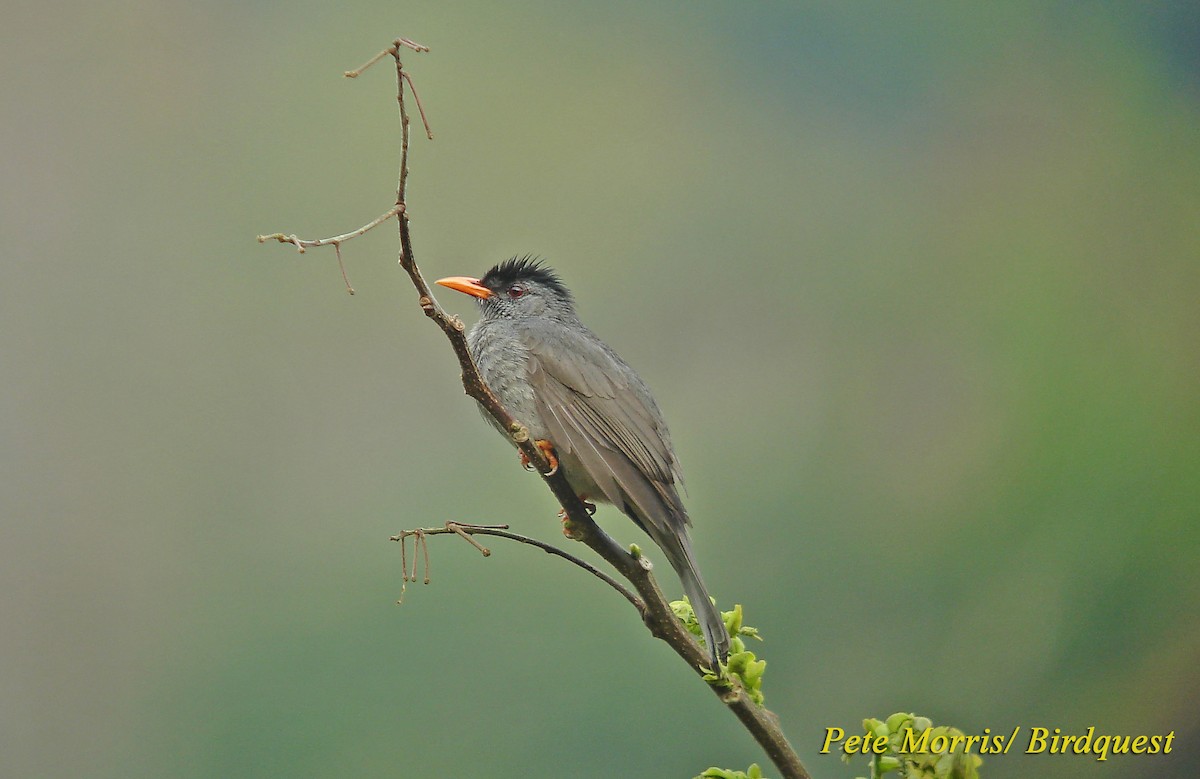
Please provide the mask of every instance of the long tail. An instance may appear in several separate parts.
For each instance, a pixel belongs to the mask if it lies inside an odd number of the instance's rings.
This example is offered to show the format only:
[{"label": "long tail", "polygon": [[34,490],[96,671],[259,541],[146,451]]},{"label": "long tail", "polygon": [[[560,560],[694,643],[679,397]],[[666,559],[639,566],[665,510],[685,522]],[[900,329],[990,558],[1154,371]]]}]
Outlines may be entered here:
[{"label": "long tail", "polygon": [[668,538],[655,539],[678,576],[697,617],[715,670],[719,669],[719,663],[727,659],[729,651],[729,637],[720,614],[710,598],[702,579],[692,551],[690,540],[685,533],[667,533]]}]

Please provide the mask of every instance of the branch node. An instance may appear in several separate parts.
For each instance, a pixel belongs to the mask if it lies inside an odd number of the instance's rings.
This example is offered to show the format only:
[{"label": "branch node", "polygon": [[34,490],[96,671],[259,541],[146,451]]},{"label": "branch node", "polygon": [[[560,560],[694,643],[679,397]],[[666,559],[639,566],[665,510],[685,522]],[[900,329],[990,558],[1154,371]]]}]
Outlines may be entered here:
[{"label": "branch node", "polygon": [[527,428],[519,422],[513,421],[509,428],[509,429],[512,440],[519,444],[524,443],[529,440],[529,434]]},{"label": "branch node", "polygon": [[464,531],[462,526],[452,521],[445,522],[445,527],[458,535],[480,551],[485,558],[491,555],[491,551],[476,541]]}]

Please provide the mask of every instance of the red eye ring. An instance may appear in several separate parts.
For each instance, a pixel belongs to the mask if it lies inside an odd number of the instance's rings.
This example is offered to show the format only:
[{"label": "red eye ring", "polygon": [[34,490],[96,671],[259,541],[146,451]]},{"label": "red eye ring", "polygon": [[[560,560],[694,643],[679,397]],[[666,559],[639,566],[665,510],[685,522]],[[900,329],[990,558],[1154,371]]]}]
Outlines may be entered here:
[{"label": "red eye ring", "polygon": [[507,294],[510,299],[516,299],[521,297],[526,293],[526,289],[520,285],[512,285],[507,290]]}]

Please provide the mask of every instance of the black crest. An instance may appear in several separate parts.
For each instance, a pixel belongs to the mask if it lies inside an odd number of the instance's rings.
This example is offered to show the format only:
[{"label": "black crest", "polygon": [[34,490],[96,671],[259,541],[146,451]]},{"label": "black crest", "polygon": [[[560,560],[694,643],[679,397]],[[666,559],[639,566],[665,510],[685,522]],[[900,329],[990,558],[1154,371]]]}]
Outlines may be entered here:
[{"label": "black crest", "polygon": [[571,294],[554,270],[544,265],[540,259],[528,255],[521,257],[513,257],[491,268],[481,279],[481,285],[497,291],[518,282],[533,282],[547,287],[558,296],[568,301],[572,299]]}]

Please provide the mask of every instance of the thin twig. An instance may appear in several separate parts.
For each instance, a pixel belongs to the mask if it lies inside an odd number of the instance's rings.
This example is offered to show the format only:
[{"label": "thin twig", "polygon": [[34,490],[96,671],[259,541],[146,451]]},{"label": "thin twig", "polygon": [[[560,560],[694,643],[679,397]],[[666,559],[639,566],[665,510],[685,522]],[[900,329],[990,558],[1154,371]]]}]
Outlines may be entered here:
[{"label": "thin twig", "polygon": [[282,233],[276,233],[257,236],[257,241],[262,244],[270,240],[295,245],[300,253],[305,253],[307,249],[329,245],[337,246],[345,242],[362,235],[400,213],[405,209],[403,203],[398,203],[387,211],[368,223],[350,232],[328,238],[314,239],[300,239],[294,234],[286,235]]},{"label": "thin twig", "polygon": [[386,56],[393,55],[396,49],[395,43],[392,46],[378,53],[369,60],[359,67],[353,70],[344,72],[344,76],[348,78],[356,78],[373,65]]},{"label": "thin twig", "polygon": [[390,55],[395,56],[399,47],[403,46],[411,49],[417,52],[429,52],[430,48],[406,38],[401,37],[396,39],[390,47],[381,51],[357,69],[344,72],[344,76],[348,78],[356,78],[373,65],[386,56]]},{"label": "thin twig", "polygon": [[[396,204],[385,213],[360,228],[341,235],[319,239],[301,239],[295,234],[276,233],[257,236],[258,243],[263,243],[269,240],[295,245],[299,253],[305,253],[308,248],[330,245],[334,247],[341,274],[349,294],[354,295],[355,291],[348,278],[340,249],[342,243],[360,236],[391,218],[403,214],[405,207],[402,187],[398,192]],[[428,47],[406,38],[400,37],[395,40],[391,46],[381,51],[357,69],[344,72],[344,76],[353,79],[388,55],[393,56],[396,60],[399,76],[398,81],[400,89],[398,96],[404,133],[401,181],[407,173],[403,170],[407,160],[407,140],[408,120],[404,110],[402,79],[407,81],[419,108],[428,137],[432,140],[433,136],[411,77],[400,69],[399,51],[403,47],[418,52],[429,52]]]},{"label": "thin twig", "polygon": [[[461,537],[488,556],[492,553],[473,539],[472,535],[484,535],[504,538],[539,548],[547,553],[564,559],[603,581],[618,592],[638,610],[640,616],[645,618],[646,607],[644,602],[611,576],[585,561],[555,546],[531,537],[507,531],[507,525],[475,525],[448,521],[443,527],[423,528],[402,531],[389,539],[393,541],[400,541],[402,548],[402,569],[404,557],[403,553],[405,541],[410,535],[426,544],[425,551],[428,556],[427,537],[436,535],[455,534]],[[411,580],[416,581],[414,559],[414,572]],[[426,558],[426,569],[428,572],[428,558]]]},{"label": "thin twig", "polygon": [[411,40],[403,37],[399,37],[394,41],[395,45],[409,48],[418,53],[426,53],[430,51],[429,47]]},{"label": "thin twig", "polygon": [[481,552],[484,557],[491,556],[491,550],[474,540],[471,535],[467,533],[460,527],[453,523],[447,523],[447,527],[452,530],[469,543]]},{"label": "thin twig", "polygon": [[433,141],[434,137],[418,93],[412,80],[410,75],[405,71],[401,71],[402,76],[408,84],[418,108],[426,133],[428,139]]},{"label": "thin twig", "polygon": [[395,61],[397,77],[397,96],[398,110],[401,126],[401,145],[396,204],[400,205],[406,202],[406,188],[409,141],[409,122],[404,97],[404,88],[405,74],[398,48],[394,48],[392,52]]},{"label": "thin twig", "polygon": [[407,540],[408,534],[403,533],[391,539],[400,541],[401,551],[401,558],[402,580],[405,584],[408,580],[407,563]]},{"label": "thin twig", "polygon": [[341,244],[339,242],[333,244],[339,268],[348,293],[354,295],[355,291],[348,278],[341,252]]},{"label": "thin twig", "polygon": [[423,583],[427,585],[430,583],[430,561],[428,547],[428,535],[423,533],[416,538],[422,546],[425,569],[425,574]]}]

